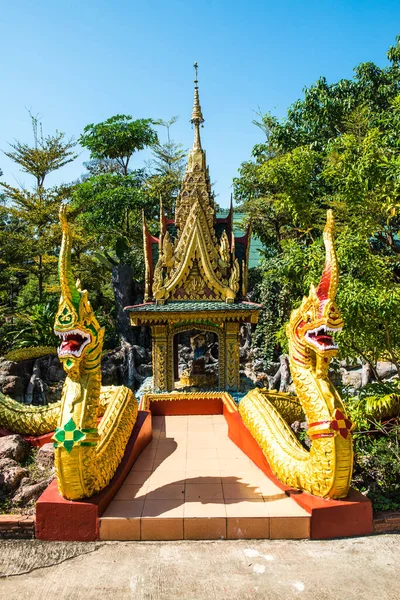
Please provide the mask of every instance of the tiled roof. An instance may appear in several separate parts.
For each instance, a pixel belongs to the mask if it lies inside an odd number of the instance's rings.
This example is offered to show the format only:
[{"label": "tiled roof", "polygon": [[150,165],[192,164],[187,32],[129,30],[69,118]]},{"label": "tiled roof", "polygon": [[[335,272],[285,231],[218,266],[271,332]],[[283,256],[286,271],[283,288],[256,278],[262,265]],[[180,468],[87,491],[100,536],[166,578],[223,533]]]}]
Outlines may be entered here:
[{"label": "tiled roof", "polygon": [[221,301],[185,301],[179,302],[171,301],[164,304],[147,303],[133,306],[129,306],[124,309],[128,312],[196,312],[219,311],[229,312],[240,311],[252,311],[262,309],[261,305],[255,303],[245,302],[233,303],[229,304]]}]

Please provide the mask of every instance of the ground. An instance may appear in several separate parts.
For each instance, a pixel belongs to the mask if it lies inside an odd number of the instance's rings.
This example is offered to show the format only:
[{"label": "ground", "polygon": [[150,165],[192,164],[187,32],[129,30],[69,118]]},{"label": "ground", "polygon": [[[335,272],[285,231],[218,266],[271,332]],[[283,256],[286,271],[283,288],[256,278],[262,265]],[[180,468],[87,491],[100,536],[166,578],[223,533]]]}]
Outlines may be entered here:
[{"label": "ground", "polygon": [[150,600],[287,600],[291,598],[306,598],[310,600],[370,600],[400,600],[400,535],[381,535],[359,538],[325,541],[248,540],[244,541],[191,542],[115,542],[81,543],[25,541],[0,541],[0,597],[9,600],[96,600],[119,599]]}]

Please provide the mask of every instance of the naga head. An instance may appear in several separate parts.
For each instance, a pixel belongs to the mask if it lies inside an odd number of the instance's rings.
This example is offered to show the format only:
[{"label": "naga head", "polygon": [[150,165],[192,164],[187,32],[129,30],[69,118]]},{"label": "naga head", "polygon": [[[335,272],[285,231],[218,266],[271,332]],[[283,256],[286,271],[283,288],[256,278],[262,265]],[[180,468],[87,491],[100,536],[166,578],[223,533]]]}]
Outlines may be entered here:
[{"label": "naga head", "polygon": [[336,355],[338,348],[332,336],[333,333],[341,331],[344,323],[335,301],[338,285],[338,265],[333,240],[334,220],[332,211],[328,209],[326,223],[323,234],[326,254],[325,264],[321,279],[317,288],[312,283],[308,297],[304,297],[301,306],[292,312],[288,328],[288,336],[298,350],[297,354],[305,358],[313,352],[328,363],[330,358]]},{"label": "naga head", "polygon": [[58,348],[58,356],[63,365],[66,372],[71,375],[80,371],[81,367],[92,360],[96,360],[100,356],[105,329],[100,327],[89,301],[87,291],[80,289],[80,283],[74,281],[71,268],[71,235],[66,216],[66,205],[61,205],[59,214],[62,231],[62,240],[59,259],[59,277],[61,289],[61,295],[57,313],[55,319],[54,332],[60,338],[61,342]]}]

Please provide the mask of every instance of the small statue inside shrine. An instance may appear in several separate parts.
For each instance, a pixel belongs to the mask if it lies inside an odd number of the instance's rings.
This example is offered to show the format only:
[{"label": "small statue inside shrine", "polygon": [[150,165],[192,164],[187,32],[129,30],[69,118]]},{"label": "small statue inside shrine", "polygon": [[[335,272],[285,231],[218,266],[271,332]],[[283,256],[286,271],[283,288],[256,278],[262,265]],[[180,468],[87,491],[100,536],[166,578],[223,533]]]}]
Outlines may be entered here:
[{"label": "small statue inside shrine", "polygon": [[193,358],[195,362],[199,359],[202,359],[201,362],[204,362],[204,357],[207,351],[206,344],[207,340],[205,334],[201,333],[191,337],[190,342],[191,347],[193,352]]},{"label": "small statue inside shrine", "polygon": [[207,332],[193,333],[190,338],[191,356],[188,366],[181,375],[180,380],[181,384],[185,386],[190,386],[215,387],[217,383],[217,377],[214,369],[206,368],[210,365],[219,362],[211,354],[211,350],[215,342],[209,343]]}]

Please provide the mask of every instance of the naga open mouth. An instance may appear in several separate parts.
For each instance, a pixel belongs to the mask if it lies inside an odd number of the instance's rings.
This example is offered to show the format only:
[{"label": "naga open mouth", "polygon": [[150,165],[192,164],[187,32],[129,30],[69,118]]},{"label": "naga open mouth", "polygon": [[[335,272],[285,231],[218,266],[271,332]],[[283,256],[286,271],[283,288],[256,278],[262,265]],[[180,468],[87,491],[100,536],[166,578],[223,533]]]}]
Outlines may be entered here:
[{"label": "naga open mouth", "polygon": [[321,325],[313,330],[306,331],[305,337],[309,344],[315,347],[319,350],[337,350],[338,347],[330,333],[336,333],[340,332],[342,328],[331,328],[325,325]]},{"label": "naga open mouth", "polygon": [[58,330],[54,330],[55,334],[62,340],[60,345],[58,348],[58,356],[72,355],[77,357],[81,356],[83,349],[91,342],[91,338],[90,334],[84,332],[78,329],[75,329],[67,332],[63,332]]}]

